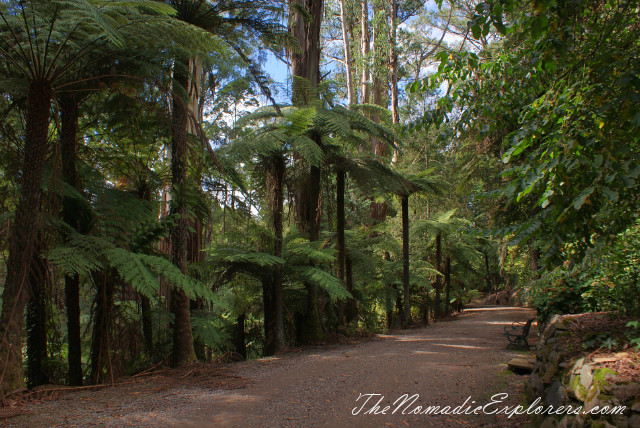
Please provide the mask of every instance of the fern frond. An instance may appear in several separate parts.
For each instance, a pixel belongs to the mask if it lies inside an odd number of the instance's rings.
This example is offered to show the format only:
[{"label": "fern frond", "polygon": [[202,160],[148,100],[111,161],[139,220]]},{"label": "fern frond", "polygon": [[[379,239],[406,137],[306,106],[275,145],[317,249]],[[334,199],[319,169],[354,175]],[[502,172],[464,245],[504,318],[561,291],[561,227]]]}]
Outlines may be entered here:
[{"label": "fern frond", "polygon": [[324,270],[311,266],[301,266],[297,267],[290,267],[289,271],[299,278],[303,282],[315,285],[326,291],[330,297],[337,299],[347,299],[352,297],[339,279]]},{"label": "fern frond", "polygon": [[323,264],[335,262],[335,258],[336,250],[329,248],[320,249],[321,241],[311,242],[303,238],[297,238],[290,241],[285,241],[283,252],[283,257],[291,263],[298,264],[305,264],[318,263]]}]

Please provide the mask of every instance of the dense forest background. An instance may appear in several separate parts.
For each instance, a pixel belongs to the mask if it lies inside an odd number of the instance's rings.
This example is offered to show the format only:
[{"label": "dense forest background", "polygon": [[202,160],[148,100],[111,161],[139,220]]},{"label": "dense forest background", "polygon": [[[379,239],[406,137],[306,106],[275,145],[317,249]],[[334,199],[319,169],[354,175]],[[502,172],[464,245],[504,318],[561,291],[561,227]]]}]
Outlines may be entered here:
[{"label": "dense forest background", "polygon": [[[355,335],[435,321],[484,294],[505,290],[538,308],[541,319],[555,313],[608,310],[640,314],[639,138],[640,134],[640,4],[633,0],[440,1],[398,0],[170,0],[35,0],[0,2],[0,230],[2,305],[0,320],[0,390],[4,393],[48,383],[103,383],[163,363],[178,367],[192,362],[253,358],[340,334]],[[274,82],[262,70],[276,57],[287,62],[291,74],[286,82]]]}]

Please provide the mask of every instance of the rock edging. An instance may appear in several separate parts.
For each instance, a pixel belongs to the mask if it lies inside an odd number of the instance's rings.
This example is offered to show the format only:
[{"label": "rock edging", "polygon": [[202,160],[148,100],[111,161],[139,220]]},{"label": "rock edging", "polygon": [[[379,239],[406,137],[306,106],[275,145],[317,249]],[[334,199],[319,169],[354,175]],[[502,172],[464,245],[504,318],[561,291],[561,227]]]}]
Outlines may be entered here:
[{"label": "rock edging", "polygon": [[[530,403],[540,397],[540,402],[545,408],[550,405],[557,409],[561,406],[569,406],[573,409],[580,407],[582,411],[577,414],[567,414],[538,416],[536,425],[544,428],[561,427],[565,428],[600,427],[610,427],[627,428],[640,427],[640,384],[629,379],[617,375],[614,371],[602,366],[606,362],[625,357],[628,353],[618,353],[611,357],[591,358],[591,355],[575,355],[575,349],[571,349],[566,339],[573,334],[571,330],[575,316],[569,315],[555,315],[544,325],[536,350],[536,363],[526,387],[527,397]],[[616,406],[626,406],[622,415],[607,415],[585,414],[595,410],[600,409],[612,409]]]}]

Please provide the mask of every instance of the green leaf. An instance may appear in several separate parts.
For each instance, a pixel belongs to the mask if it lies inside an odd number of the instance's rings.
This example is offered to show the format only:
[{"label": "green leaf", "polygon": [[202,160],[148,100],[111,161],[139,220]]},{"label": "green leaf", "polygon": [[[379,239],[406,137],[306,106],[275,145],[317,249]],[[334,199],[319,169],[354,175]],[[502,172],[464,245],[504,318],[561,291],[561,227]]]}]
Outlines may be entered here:
[{"label": "green leaf", "polygon": [[587,200],[590,195],[592,194],[595,189],[593,186],[587,188],[575,199],[573,203],[573,208],[574,206],[575,210],[580,210]]},{"label": "green leaf", "polygon": [[482,32],[480,25],[476,24],[471,26],[472,34],[475,39],[480,39]]},{"label": "green leaf", "polygon": [[317,286],[323,289],[332,297],[336,299],[347,299],[353,297],[346,289],[339,279],[327,272],[315,267],[309,266],[304,266],[302,267],[297,267],[292,269],[303,281]]},{"label": "green leaf", "polygon": [[600,188],[602,192],[610,201],[617,202],[619,197],[619,194],[615,191],[606,186],[601,186],[601,188]]}]

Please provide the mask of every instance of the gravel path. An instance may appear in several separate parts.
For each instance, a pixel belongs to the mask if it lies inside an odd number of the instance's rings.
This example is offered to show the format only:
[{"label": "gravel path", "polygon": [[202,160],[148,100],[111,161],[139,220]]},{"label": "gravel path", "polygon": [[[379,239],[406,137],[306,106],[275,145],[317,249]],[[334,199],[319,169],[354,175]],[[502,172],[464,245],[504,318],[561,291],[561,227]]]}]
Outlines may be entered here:
[{"label": "gravel path", "polygon": [[[515,395],[523,379],[505,370],[505,362],[518,354],[505,350],[506,340],[502,334],[503,326],[515,321],[523,321],[533,316],[533,311],[521,308],[489,307],[467,310],[453,321],[443,322],[420,329],[402,331],[355,345],[338,345],[288,353],[281,357],[264,359],[230,365],[228,369],[245,382],[235,389],[219,390],[189,384],[189,377],[182,382],[172,384],[155,381],[94,391],[73,392],[55,400],[30,405],[31,414],[9,419],[9,426],[41,427],[48,426],[173,426],[292,427],[303,426],[356,427],[412,426],[435,427],[476,426],[518,426],[522,421],[515,418],[481,415],[441,415],[407,414],[419,406],[460,406],[471,396],[464,409],[473,402],[486,405],[492,395],[502,391],[511,395],[495,408],[518,405],[521,398]],[[394,402],[405,393],[420,395],[412,405],[408,403],[393,414]],[[387,406],[392,406],[385,414],[371,414],[379,400],[379,413]],[[368,396],[360,394],[381,394]]]}]

